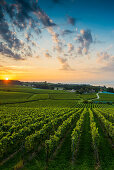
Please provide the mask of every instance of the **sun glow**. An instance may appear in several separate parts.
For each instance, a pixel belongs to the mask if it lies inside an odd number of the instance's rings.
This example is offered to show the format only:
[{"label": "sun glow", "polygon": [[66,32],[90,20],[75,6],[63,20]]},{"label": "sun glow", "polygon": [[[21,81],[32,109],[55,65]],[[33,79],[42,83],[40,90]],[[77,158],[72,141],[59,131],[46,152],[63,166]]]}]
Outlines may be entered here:
[{"label": "sun glow", "polygon": [[3,80],[8,81],[17,79],[15,75],[11,74],[6,75],[8,74],[2,74],[4,75],[0,75],[0,80]]},{"label": "sun glow", "polygon": [[6,76],[5,80],[9,80],[8,76],[7,78]]}]

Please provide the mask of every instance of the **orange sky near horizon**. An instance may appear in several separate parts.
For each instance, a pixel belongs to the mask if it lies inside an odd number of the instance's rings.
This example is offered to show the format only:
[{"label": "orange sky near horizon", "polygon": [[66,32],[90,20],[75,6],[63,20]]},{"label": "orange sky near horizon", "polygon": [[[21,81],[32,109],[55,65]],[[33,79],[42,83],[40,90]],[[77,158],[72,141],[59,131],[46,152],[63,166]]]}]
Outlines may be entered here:
[{"label": "orange sky near horizon", "polygon": [[[4,55],[4,60],[1,61],[4,63],[4,66],[0,67],[0,79],[4,79],[4,81],[7,77],[10,80],[30,81],[37,81],[60,82],[74,82],[72,83],[79,82],[86,82],[103,80],[111,80],[113,76],[113,72],[112,74],[107,72],[103,73],[100,69],[101,66],[99,62],[98,64],[95,57],[89,58],[88,57],[88,56],[77,58],[70,59],[69,62],[72,67],[72,69],[67,70],[63,69],[64,64],[59,62],[55,57],[51,58],[34,58],[36,57],[27,58],[27,60],[24,60],[18,61],[8,58],[7,57],[7,61]],[[94,64],[97,63],[96,65]]]},{"label": "orange sky near horizon", "polygon": [[[87,82],[91,80],[92,81],[94,81],[101,80],[103,76],[101,75],[103,74],[99,74],[99,75],[95,73],[90,72],[78,71],[66,71],[55,69],[56,70],[52,69],[47,69],[49,70],[45,69],[42,70],[38,69],[34,69],[30,71],[24,70],[24,71],[22,70],[21,72],[17,70],[12,72],[10,70],[10,73],[6,74],[5,73],[1,75],[0,74],[0,79],[4,79],[4,81],[7,77],[9,80],[13,80],[28,81],[40,81],[57,82]],[[105,81],[105,78],[104,79]]]}]

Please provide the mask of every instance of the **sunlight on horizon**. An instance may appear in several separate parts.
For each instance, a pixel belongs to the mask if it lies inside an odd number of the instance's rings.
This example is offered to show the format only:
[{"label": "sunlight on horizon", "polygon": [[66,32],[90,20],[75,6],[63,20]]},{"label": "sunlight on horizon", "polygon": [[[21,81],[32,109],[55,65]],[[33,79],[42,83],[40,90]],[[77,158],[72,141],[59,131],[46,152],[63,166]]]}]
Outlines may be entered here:
[{"label": "sunlight on horizon", "polygon": [[102,81],[107,82],[114,81],[114,23],[112,19],[114,13],[113,11],[114,1],[111,0],[110,2],[101,0],[102,1],[95,1],[94,4],[89,0],[85,1],[83,0],[79,1],[73,0],[49,0],[45,4],[46,0],[41,0],[37,1],[32,0],[30,1],[26,0],[20,1],[11,0],[11,2],[8,0],[3,0],[0,4],[0,17],[1,15],[0,26],[0,79],[5,80],[35,81],[62,82],[81,82]]}]

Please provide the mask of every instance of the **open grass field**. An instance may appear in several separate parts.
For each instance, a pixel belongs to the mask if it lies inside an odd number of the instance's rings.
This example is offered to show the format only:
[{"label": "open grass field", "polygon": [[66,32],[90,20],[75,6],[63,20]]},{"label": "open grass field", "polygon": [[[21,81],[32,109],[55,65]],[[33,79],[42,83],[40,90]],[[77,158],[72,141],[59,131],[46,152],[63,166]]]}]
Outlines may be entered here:
[{"label": "open grass field", "polygon": [[13,103],[21,101],[26,101],[30,96],[31,98],[31,94],[29,93],[18,92],[14,92],[0,91],[0,101],[1,105],[3,103],[9,103],[13,102]]},{"label": "open grass field", "polygon": [[63,90],[53,90],[43,89],[39,89],[28,87],[16,85],[12,87],[13,86],[7,85],[3,85],[5,86],[0,86],[0,91],[16,92],[31,93],[36,94],[34,93],[38,94],[36,93],[40,94],[44,94],[57,93],[69,93]]},{"label": "open grass field", "polygon": [[[57,92],[49,90],[41,90],[19,87],[11,88],[1,87],[0,96],[0,165],[0,170],[11,170],[15,169],[32,170],[90,170],[113,170],[114,168],[114,106],[106,104],[96,104],[90,103],[86,104],[82,102],[85,100],[89,100],[97,97],[96,94],[92,94],[78,95],[74,93],[57,91]],[[110,101],[112,97],[114,99],[111,95]]]},{"label": "open grass field", "polygon": [[45,100],[47,99],[52,100],[75,100],[80,101],[93,99],[97,97],[95,93],[93,94],[82,94],[82,95],[66,91],[60,90],[51,90],[39,89],[35,89],[28,87],[14,86],[12,89],[12,86],[1,86],[0,89],[0,103],[3,104],[14,103],[30,101]]}]

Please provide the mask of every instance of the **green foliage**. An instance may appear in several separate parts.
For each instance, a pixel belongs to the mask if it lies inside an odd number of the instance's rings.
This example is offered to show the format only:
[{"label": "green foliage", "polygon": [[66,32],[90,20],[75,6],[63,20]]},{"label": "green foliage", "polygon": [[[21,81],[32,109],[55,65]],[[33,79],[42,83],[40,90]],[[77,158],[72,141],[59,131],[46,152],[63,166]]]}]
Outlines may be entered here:
[{"label": "green foliage", "polygon": [[72,124],[75,119],[78,118],[78,117],[82,111],[82,110],[83,109],[79,110],[73,114],[67,119],[64,121],[63,121],[62,125],[59,126],[57,130],[58,131],[55,131],[54,135],[51,135],[49,141],[48,139],[45,143],[46,147],[46,149],[49,149],[45,152],[49,152],[49,154],[50,154],[55,151],[55,150],[60,142],[60,140],[64,137],[66,132],[68,131]]},{"label": "green foliage", "polygon": [[112,139],[114,142],[114,128],[113,124],[106,119],[98,110],[94,109],[94,111],[104,126],[108,134]]},{"label": "green foliage", "polygon": [[13,103],[21,101],[25,101],[32,95],[30,93],[16,92],[10,92],[0,91],[0,104],[7,103]]},{"label": "green foliage", "polygon": [[[4,91],[2,87],[0,93],[0,100],[3,105],[0,105],[0,159],[2,160],[21,148],[24,150],[19,152],[27,152],[27,155],[32,152],[37,151],[39,147],[44,148],[45,145],[45,150],[48,156],[53,155],[58,149],[61,145],[61,141],[67,138],[67,133],[69,133],[69,136],[71,152],[74,153],[77,148],[83,133],[82,129],[85,123],[85,114],[88,118],[88,123],[89,121],[88,113],[90,116],[90,122],[91,134],[89,130],[88,133],[92,136],[91,141],[95,149],[99,144],[100,135],[99,135],[95,120],[94,113],[95,112],[97,118],[104,127],[111,139],[113,140],[114,133],[114,129],[113,125],[114,121],[114,106],[105,104],[93,104],[89,99],[96,98],[96,94],[81,94],[83,95],[67,92],[63,92],[47,90],[39,90],[30,88],[20,87],[15,86],[14,89],[11,87],[4,88]],[[85,101],[89,100],[88,103],[83,103],[83,99]],[[71,136],[71,128],[73,131]],[[89,113],[87,112],[89,108]],[[74,128],[75,123],[76,127]],[[13,104],[6,104],[11,103]]]},{"label": "green foliage", "polygon": [[72,142],[71,147],[72,153],[74,153],[77,148],[77,147],[79,140],[79,139],[81,135],[82,126],[84,121],[84,117],[86,113],[87,109],[86,111],[86,108],[85,108],[80,117],[80,118],[76,124],[76,126],[72,132],[71,137]]},{"label": "green foliage", "polygon": [[65,93],[67,94],[63,93],[65,94],[50,94],[49,97],[50,99],[54,99],[59,100],[57,99],[64,100],[62,99],[68,100],[72,99],[73,101],[73,99],[78,100],[80,100],[80,95],[76,95],[75,93]]},{"label": "green foliage", "polygon": [[94,148],[95,149],[97,149],[99,144],[99,138],[98,127],[97,129],[96,124],[94,120],[93,111],[92,113],[91,109],[89,109],[90,117],[90,122],[91,132],[92,140]]},{"label": "green foliage", "polygon": [[111,122],[114,123],[114,108],[110,108],[112,109],[108,108],[103,109],[105,108],[101,108],[97,109],[96,107],[96,111],[98,111],[107,119]]},{"label": "green foliage", "polygon": [[[2,153],[0,156],[2,157],[2,156],[7,154],[7,152],[11,152],[15,150],[20,147],[24,142],[27,149],[30,148],[30,149],[33,147],[31,143],[36,143],[34,142],[39,136],[41,137],[39,142],[47,136],[48,132],[50,133],[50,129],[53,127],[52,131],[53,130],[64,120],[73,113],[74,110],[78,110],[76,109],[73,110],[69,108],[49,108],[51,107],[33,109],[29,108],[14,108],[10,107],[8,111],[6,107],[4,107],[0,109],[2,109],[1,118],[0,125],[1,123],[1,130],[2,130],[0,142],[1,143],[0,148],[0,149]],[[7,115],[7,119],[6,117]]]}]

